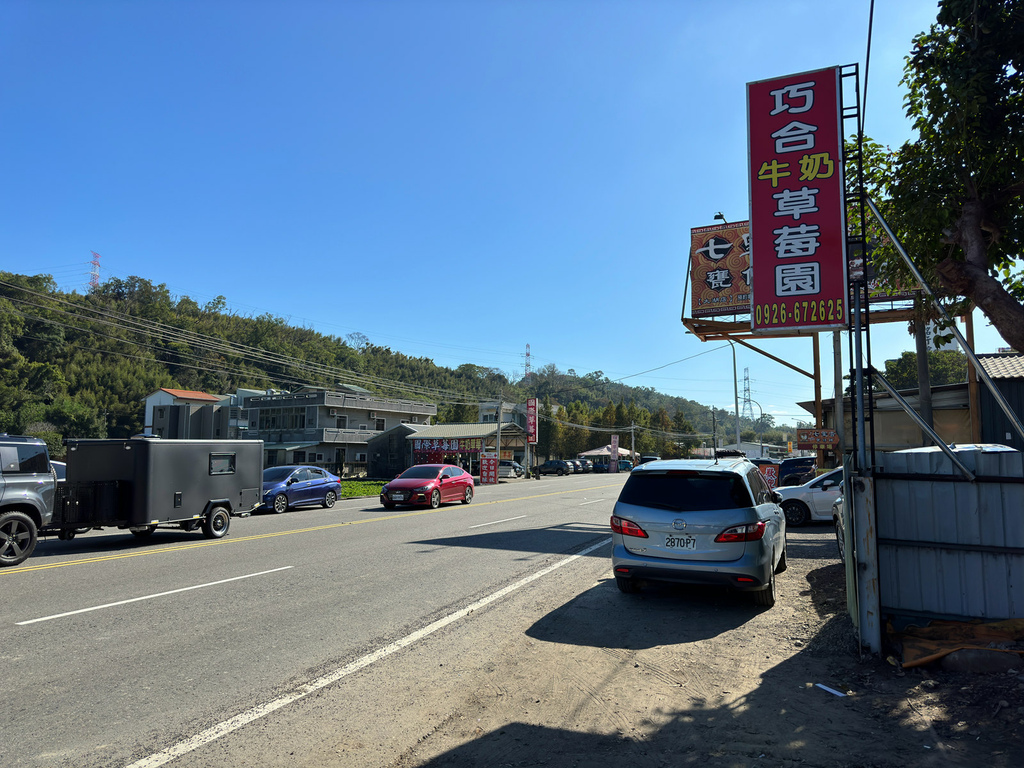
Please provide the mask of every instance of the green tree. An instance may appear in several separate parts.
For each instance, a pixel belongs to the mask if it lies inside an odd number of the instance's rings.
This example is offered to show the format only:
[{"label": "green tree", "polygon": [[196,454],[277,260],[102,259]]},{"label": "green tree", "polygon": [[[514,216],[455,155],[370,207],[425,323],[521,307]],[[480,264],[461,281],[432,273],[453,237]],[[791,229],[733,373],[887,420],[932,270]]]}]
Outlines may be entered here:
[{"label": "green tree", "polygon": [[[967,359],[965,354],[957,350],[941,350],[928,352],[929,375],[931,386],[965,382],[967,378]],[[885,378],[898,389],[916,389],[918,385],[917,366],[917,356],[915,352],[904,351],[898,359],[885,361]]]},{"label": "green tree", "polygon": [[[902,81],[909,89],[905,102],[918,139],[905,143],[891,158],[891,177],[885,168],[876,168],[876,193],[883,198],[880,208],[929,282],[950,296],[965,297],[978,306],[1005,340],[1016,349],[1024,351],[1024,278],[1019,261],[1024,241],[1024,7],[1016,0],[940,0],[937,23],[914,39]],[[876,264],[889,281],[909,283],[907,271],[893,249],[883,244],[876,253]]]}]

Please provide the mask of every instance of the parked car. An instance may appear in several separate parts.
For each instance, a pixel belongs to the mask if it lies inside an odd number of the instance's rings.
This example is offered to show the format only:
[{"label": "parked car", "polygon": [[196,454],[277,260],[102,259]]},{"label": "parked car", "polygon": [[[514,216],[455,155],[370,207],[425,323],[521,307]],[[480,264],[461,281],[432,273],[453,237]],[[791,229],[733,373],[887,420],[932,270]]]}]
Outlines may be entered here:
[{"label": "parked car", "polygon": [[844,510],[844,483],[840,482],[839,487],[839,495],[833,503],[832,508],[832,517],[835,531],[838,553],[840,561],[844,564],[846,559],[845,540],[845,535],[846,525],[843,514]]},{"label": "parked car", "polygon": [[0,566],[17,566],[30,556],[37,545],[39,529],[49,524],[52,517],[57,482],[49,461],[46,443],[40,438],[0,434],[0,521]]},{"label": "parked car", "polygon": [[525,472],[524,468],[519,463],[512,460],[500,460],[499,465],[499,477],[515,478],[519,478],[523,476]]},{"label": "parked car", "polygon": [[280,514],[295,506],[318,504],[325,508],[333,507],[340,493],[341,485],[339,477],[319,467],[307,466],[284,465],[264,469],[262,477],[262,504],[260,508]]},{"label": "parked car", "polygon": [[457,466],[446,464],[424,464],[411,467],[383,486],[380,495],[381,504],[387,509],[392,509],[397,505],[426,505],[435,509],[441,504],[459,501],[464,504],[470,504],[473,498],[475,487],[472,475]]},{"label": "parked car", "polygon": [[619,472],[628,472],[633,469],[633,465],[632,461],[624,459],[620,459],[618,463],[618,468]]},{"label": "parked car", "polygon": [[535,466],[533,471],[536,476],[552,474],[561,475],[571,474],[574,470],[568,463],[563,460],[548,460],[542,464]]},{"label": "parked car", "polygon": [[605,461],[594,461],[593,464],[593,473],[605,473],[609,472],[609,462]]},{"label": "parked car", "polygon": [[778,475],[779,479],[779,486],[793,486],[800,485],[814,478],[816,468],[815,457],[794,457],[783,459],[780,466]]},{"label": "parked car", "polygon": [[831,519],[832,506],[839,494],[838,486],[843,479],[843,468],[838,468],[809,481],[797,486],[782,487],[778,489],[782,499],[782,506],[788,525],[794,527],[800,526],[812,521],[826,521]]},{"label": "parked car", "polygon": [[573,469],[574,473],[583,473],[583,466],[581,461],[577,459],[567,459],[567,463],[571,465]]},{"label": "parked car", "polygon": [[786,570],[786,523],[777,492],[769,489],[757,467],[744,459],[723,460],[670,460],[643,464],[631,472],[619,494],[611,519],[613,548],[612,565],[617,587],[624,593],[635,592],[643,581],[662,581],[689,584],[720,584],[751,593],[755,603],[770,608],[776,601],[775,575]]},{"label": "parked car", "polygon": [[582,467],[582,473],[589,473],[594,471],[594,466],[593,462],[588,459],[584,458],[580,458],[576,460]]}]

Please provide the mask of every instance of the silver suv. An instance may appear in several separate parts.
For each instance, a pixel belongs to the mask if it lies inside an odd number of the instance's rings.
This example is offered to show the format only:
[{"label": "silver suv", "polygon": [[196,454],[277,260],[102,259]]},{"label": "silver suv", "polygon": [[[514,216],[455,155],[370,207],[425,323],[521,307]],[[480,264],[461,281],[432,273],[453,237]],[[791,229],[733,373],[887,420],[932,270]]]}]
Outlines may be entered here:
[{"label": "silver suv", "polygon": [[46,444],[40,438],[0,435],[0,567],[18,565],[31,555],[37,543],[39,529],[50,524],[53,509],[56,480],[50,464]]},{"label": "silver suv", "polygon": [[775,575],[786,569],[785,517],[779,504],[780,496],[768,487],[757,467],[745,459],[720,460],[669,460],[644,463],[632,470],[617,499],[611,520],[613,546],[611,563],[618,588],[625,593],[635,592],[642,581],[662,581],[693,584],[717,584],[751,592],[755,603],[770,608],[776,600]]}]

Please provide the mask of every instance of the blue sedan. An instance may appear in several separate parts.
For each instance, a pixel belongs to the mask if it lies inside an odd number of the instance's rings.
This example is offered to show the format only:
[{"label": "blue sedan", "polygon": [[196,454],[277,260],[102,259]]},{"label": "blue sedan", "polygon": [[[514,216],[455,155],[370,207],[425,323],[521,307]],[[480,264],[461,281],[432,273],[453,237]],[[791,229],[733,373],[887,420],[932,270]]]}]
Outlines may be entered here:
[{"label": "blue sedan", "polygon": [[341,489],[340,478],[319,467],[309,466],[276,466],[263,470],[262,485],[263,492],[261,509],[271,511],[280,514],[295,506],[316,504],[326,508],[333,508]]}]

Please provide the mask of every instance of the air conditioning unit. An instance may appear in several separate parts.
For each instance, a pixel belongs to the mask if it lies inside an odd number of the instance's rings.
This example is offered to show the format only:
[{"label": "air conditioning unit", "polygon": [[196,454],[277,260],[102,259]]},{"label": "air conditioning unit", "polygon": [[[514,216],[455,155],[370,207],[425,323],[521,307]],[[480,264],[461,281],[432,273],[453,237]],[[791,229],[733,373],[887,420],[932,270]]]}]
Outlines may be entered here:
[{"label": "air conditioning unit", "polygon": [[376,418],[376,412],[371,412],[373,411],[369,412],[369,418],[374,419]]},{"label": "air conditioning unit", "polygon": [[331,417],[332,416],[337,416],[338,414],[338,410],[336,409],[330,409],[329,413]]}]

